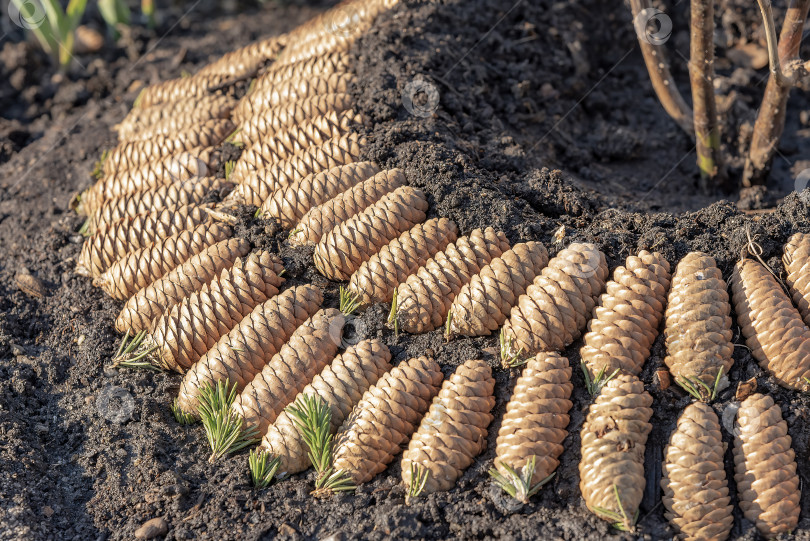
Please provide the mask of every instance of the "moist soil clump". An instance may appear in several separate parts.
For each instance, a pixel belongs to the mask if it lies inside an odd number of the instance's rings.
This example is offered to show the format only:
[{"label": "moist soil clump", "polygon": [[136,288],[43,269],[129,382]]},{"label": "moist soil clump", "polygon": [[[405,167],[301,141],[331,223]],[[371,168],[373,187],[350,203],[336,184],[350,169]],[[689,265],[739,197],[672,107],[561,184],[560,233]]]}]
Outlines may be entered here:
[{"label": "moist soil clump", "polygon": [[[83,220],[67,210],[72,194],[90,185],[94,161],[116,141],[110,127],[123,118],[143,83],[176,76],[256,37],[286,31],[318,11],[314,7],[270,6],[234,18],[194,17],[184,31],[165,37],[135,69],[121,59],[102,62],[110,83],[62,108],[33,92],[1,94],[19,112],[0,129],[0,518],[5,538],[129,539],[148,520],[161,517],[168,526],[167,538],[462,538],[571,539],[624,537],[587,511],[578,492],[579,435],[590,401],[579,366],[580,340],[564,351],[574,368],[571,421],[558,473],[527,505],[518,504],[492,485],[487,474],[495,453],[495,438],[518,371],[499,369],[497,337],[444,340],[441,329],[421,336],[397,335],[386,325],[388,306],[375,304],[352,321],[349,338],[378,337],[391,347],[394,364],[418,355],[434,355],[447,377],[463,361],[480,357],[496,368],[496,404],[487,447],[449,493],[433,494],[406,506],[398,457],[385,472],[353,493],[318,500],[309,496],[313,473],[300,474],[261,491],[251,488],[245,452],[209,465],[206,437],[200,426],[179,427],[168,408],[181,382],[178,375],[110,367],[119,339],[111,326],[121,306],[73,272],[83,238],[77,232]],[[776,160],[771,191],[745,194],[746,207],[768,207],[756,213],[740,211],[736,194],[724,202],[697,195],[693,146],[653,99],[627,9],[620,3],[580,0],[559,4],[543,0],[506,5],[490,0],[440,2],[404,2],[383,15],[354,47],[357,109],[372,120],[366,157],[385,167],[398,167],[430,198],[429,216],[455,219],[462,234],[490,225],[503,230],[512,243],[541,240],[553,255],[573,241],[595,242],[606,254],[612,270],[641,249],[660,251],[673,267],[689,250],[704,250],[716,259],[726,278],[751,237],[760,246],[762,259],[780,276],[782,246],[794,231],[810,232],[810,192],[786,194],[808,148],[805,121],[810,104],[798,91],[791,98],[783,148],[792,165]],[[640,377],[654,398],[653,430],[647,443],[645,493],[638,530],[648,540],[673,537],[664,517],[659,486],[662,453],[676,420],[691,398],[674,385],[663,390],[655,374],[667,353],[660,335]],[[735,326],[735,361],[728,386],[714,403],[729,443],[736,385],[757,376],[758,391],[770,393],[781,407],[791,435],[802,479],[808,476],[808,397],[782,389],[756,365]],[[253,218],[254,208],[241,208],[236,233],[257,247],[280,253],[288,270],[286,287],[308,282],[326,288],[326,305],[338,306],[338,284],[323,279],[312,266],[312,248],[290,248],[277,224]],[[724,138],[733,171],[742,169],[738,124],[753,121],[765,72],[728,63],[717,67],[722,87],[737,96],[723,112]],[[755,4],[728,3],[720,28],[719,57],[758,37],[746,29],[759,28]],[[735,507],[734,539],[756,539],[755,529]],[[810,538],[810,505],[805,497],[796,538]],[[43,60],[24,64],[35,73],[15,76],[32,81],[50,69]],[[677,23],[671,52],[689,50]],[[673,61],[677,81],[687,82],[686,63]],[[729,451],[725,468],[734,495],[733,465]],[[687,20],[681,5],[671,15],[676,22]]]}]

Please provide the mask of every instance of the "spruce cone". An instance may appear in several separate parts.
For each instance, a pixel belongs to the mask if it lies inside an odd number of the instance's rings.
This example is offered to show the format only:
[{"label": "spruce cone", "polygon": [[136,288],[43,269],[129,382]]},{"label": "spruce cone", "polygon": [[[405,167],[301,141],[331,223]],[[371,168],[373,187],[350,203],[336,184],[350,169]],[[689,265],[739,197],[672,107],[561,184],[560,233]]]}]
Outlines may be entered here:
[{"label": "spruce cone", "polygon": [[350,95],[344,93],[338,94],[319,95],[277,106],[260,115],[251,118],[243,122],[236,136],[237,140],[249,145],[253,144],[261,139],[272,137],[275,133],[285,128],[325,114],[331,112],[341,113],[350,109],[354,103]]},{"label": "spruce cone", "polygon": [[198,418],[197,406],[200,388],[207,383],[214,384],[219,381],[226,381],[240,392],[244,389],[288,340],[295,330],[318,310],[324,299],[320,289],[308,284],[290,288],[257,306],[195,363],[183,377],[176,405],[184,412]]},{"label": "spruce cone", "polygon": [[791,293],[793,300],[805,322],[810,326],[810,234],[798,233],[791,236],[784,248],[783,262],[787,273],[786,281]]},{"label": "spruce cone", "polygon": [[207,95],[205,96],[184,98],[173,102],[142,108],[133,108],[124,120],[114,127],[120,142],[180,131],[193,125],[200,124],[212,119],[227,119],[238,102],[230,97],[222,95]]},{"label": "spruce cone", "polygon": [[735,479],[740,508],[745,518],[754,523],[762,536],[769,539],[794,530],[797,526],[800,514],[800,483],[794,451],[791,447],[791,439],[779,408],[770,396],[755,393],[743,401],[737,413],[737,427],[735,431],[734,445]]},{"label": "spruce cone", "polygon": [[286,81],[283,83],[261,91],[249,94],[242,99],[232,113],[234,119],[238,122],[243,122],[254,116],[259,115],[271,108],[318,95],[333,93],[344,93],[349,91],[354,79],[354,75],[347,73],[333,73],[325,76],[305,77]]},{"label": "spruce cone", "polygon": [[666,312],[665,338],[668,354],[664,361],[677,381],[700,380],[710,388],[714,387],[719,371],[727,375],[733,363],[733,352],[729,296],[726,283],[713,258],[701,252],[690,252],[678,263],[673,279]]},{"label": "spruce cone", "polygon": [[176,209],[165,209],[123,218],[104,227],[84,241],[76,270],[78,274],[95,278],[106,271],[112,263],[132,252],[184,230],[192,229],[209,220],[208,206],[187,205]]},{"label": "spruce cone", "polygon": [[546,248],[539,242],[519,243],[492,261],[471,278],[470,282],[462,287],[449,309],[452,319],[450,324],[452,333],[467,336],[486,336],[497,330],[505,321],[520,296],[524,294],[527,288],[548,262],[548,254]]},{"label": "spruce cone", "polygon": [[350,32],[354,35],[346,36],[327,33],[323,33],[316,39],[308,39],[286,49],[279,56],[277,63],[280,67],[295,63],[299,63],[308,59],[332,53],[348,51],[356,39],[359,33],[368,28],[365,24],[362,28],[352,28]]},{"label": "spruce cone", "polygon": [[537,484],[553,474],[559,464],[559,457],[563,451],[563,442],[568,432],[569,414],[572,404],[570,399],[573,387],[571,380],[571,369],[567,358],[557,353],[540,353],[529,359],[516,383],[506,410],[497,439],[495,466],[503,474],[507,474],[506,465],[520,472],[532,456],[536,457],[535,471],[530,484]]},{"label": "spruce cone", "polygon": [[147,87],[141,92],[136,100],[135,108],[145,108],[165,103],[193,97],[202,97],[210,95],[209,88],[216,87],[232,78],[226,74],[197,74],[191,76],[172,79]]},{"label": "spruce cone", "polygon": [[341,166],[338,166],[329,170],[309,175],[277,191],[262,204],[261,210],[264,215],[278,220],[283,228],[287,229],[291,228],[313,207],[321,204],[348,190],[381,171],[373,162],[357,162]]},{"label": "spruce cone", "polygon": [[327,308],[319,311],[293,333],[287,343],[270,360],[238,396],[232,406],[233,411],[244,420],[246,428],[256,427],[260,433],[264,433],[282,411],[334,358],[341,343],[343,326],[346,320],[344,315],[336,309]]},{"label": "spruce cone", "polygon": [[407,332],[417,334],[430,331],[441,326],[455,297],[465,284],[494,258],[498,257],[510,249],[509,244],[504,235],[490,227],[485,230],[476,229],[467,237],[462,237],[435,256],[397,288],[397,299],[396,316],[402,329]]},{"label": "spruce cone", "polygon": [[584,345],[581,350],[581,358],[593,376],[604,368],[606,374],[612,374],[617,368],[629,374],[638,375],[650,354],[650,350],[658,334],[658,327],[663,317],[667,294],[670,284],[670,265],[660,254],[642,250],[638,256],[629,256],[624,265],[615,269],[612,280],[607,283],[605,292],[600,297],[584,338]]},{"label": "spruce cone", "polygon": [[345,73],[350,71],[350,55],[343,51],[337,51],[326,55],[309,58],[296,63],[281,65],[273,65],[263,74],[257,78],[251,93],[264,92],[292,80],[328,76],[334,73]]},{"label": "spruce cone", "polygon": [[449,490],[455,486],[456,481],[472,463],[475,457],[486,448],[487,428],[493,418],[491,411],[495,404],[494,391],[495,382],[492,376],[491,369],[484,361],[470,360],[459,366],[449,379],[445,380],[439,393],[434,399],[428,411],[411,440],[401,462],[402,478],[406,486],[412,485],[411,468],[413,464],[429,472],[422,493],[426,494]]},{"label": "spruce cone", "polygon": [[780,385],[795,390],[810,391],[810,384],[807,379],[810,375],[810,332],[798,312],[772,275],[759,263],[747,259],[736,263],[731,280],[732,292],[737,320],[752,354],[762,367],[774,376]]},{"label": "spruce cone", "polygon": [[358,161],[362,149],[366,143],[365,138],[355,134],[345,136],[327,141],[324,145],[309,148],[305,151],[289,159],[274,163],[267,168],[249,173],[231,194],[230,201],[259,206],[277,190],[293,183],[311,174],[326,171],[340,165],[344,165]]},{"label": "spruce cone", "polygon": [[428,408],[433,397],[438,393],[443,377],[439,366],[432,358],[420,357],[403,362],[381,377],[377,384],[368,390],[338,431],[335,440],[333,465],[336,471],[344,470],[356,484],[368,482],[385,468],[400,451],[402,446],[416,429],[420,420]]},{"label": "spruce cone", "polygon": [[313,257],[316,268],[327,278],[335,280],[347,280],[366,261],[386,244],[414,225],[424,221],[428,205],[423,191],[404,186],[385,196],[376,203],[347,221],[338,225],[320,241],[315,250]]},{"label": "spruce cone", "polygon": [[239,49],[227,53],[211,63],[200,69],[197,75],[224,75],[230,78],[246,77],[255,74],[261,66],[274,58],[284,47],[287,39],[283,36],[276,36],[252,43]]},{"label": "spruce cone", "polygon": [[[349,348],[337,357],[301,391],[298,396],[318,396],[329,405],[331,410],[331,433],[335,432],[369,388],[390,368],[390,350],[381,342],[375,339],[363,341]],[[264,436],[261,447],[282,460],[279,471],[291,474],[301,472],[309,467],[308,448],[301,436],[298,427],[286,411],[280,414]]]},{"label": "spruce cone", "polygon": [[345,221],[359,213],[378,201],[385,195],[406,184],[406,179],[401,170],[397,169],[383,170],[370,178],[323,203],[310,209],[295,227],[290,237],[290,244],[295,245],[316,244],[338,224]]},{"label": "spruce cone", "polygon": [[448,245],[456,240],[458,231],[456,224],[452,221],[445,218],[436,218],[416,225],[385,245],[365,262],[350,276],[349,289],[357,294],[361,306],[379,302],[391,303],[395,289],[437,253],[444,250]]},{"label": "spruce cone", "polygon": [[[596,509],[603,509],[621,516],[624,511],[624,524],[629,528],[633,527],[645,486],[644,461],[646,441],[652,427],[649,421],[652,415],[652,398],[644,389],[643,383],[635,376],[628,374],[617,374],[604,387],[591,406],[581,433],[580,490],[589,509],[602,518],[614,522],[614,518],[600,514]],[[616,493],[621,501],[621,507],[617,500]]]},{"label": "spruce cone", "polygon": [[585,327],[600,294],[604,291],[608,268],[604,254],[594,245],[589,243],[574,243],[554,257],[519,299],[504,327],[505,335],[513,340],[513,353],[521,350],[528,355],[541,351],[555,351],[564,349],[580,336]]},{"label": "spruce cone", "polygon": [[215,278],[223,269],[233,266],[237,258],[244,256],[250,251],[250,243],[242,239],[229,239],[218,243],[202,251],[155,282],[142,289],[129,299],[116,320],[115,326],[117,331],[136,333],[144,330],[151,331],[154,320],[164,312],[180,302],[183,298],[200,289]]},{"label": "spruce cone", "polygon": [[270,252],[253,252],[247,257],[237,259],[233,267],[225,269],[211,282],[185,298],[156,321],[145,349],[158,346],[154,356],[158,365],[166,369],[183,373],[205,354],[259,304],[278,294],[278,289],[285,280],[279,276],[284,267],[281,260]]},{"label": "spruce cone", "polygon": [[661,486],[664,493],[662,501],[666,510],[665,515],[681,538],[688,541],[700,541],[704,540],[721,541],[726,540],[733,525],[732,511],[724,466],[724,446],[717,416],[711,407],[701,401],[689,405],[680,416],[676,430],[672,435],[665,453]]},{"label": "spruce cone", "polygon": [[127,255],[115,262],[102,274],[93,280],[93,285],[101,288],[112,297],[119,300],[126,300],[141,289],[147,286],[190,258],[216,243],[230,237],[232,233],[230,227],[214,223],[204,223],[191,230],[185,230]]}]

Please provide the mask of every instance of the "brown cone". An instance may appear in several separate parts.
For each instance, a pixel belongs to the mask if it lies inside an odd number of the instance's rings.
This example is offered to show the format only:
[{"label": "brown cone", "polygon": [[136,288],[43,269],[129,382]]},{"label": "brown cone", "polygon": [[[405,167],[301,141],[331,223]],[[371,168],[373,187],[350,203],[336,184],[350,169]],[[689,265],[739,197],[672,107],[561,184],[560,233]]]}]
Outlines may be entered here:
[{"label": "brown cone", "polygon": [[791,293],[793,301],[806,324],[810,325],[810,234],[798,233],[791,236],[784,248],[783,262],[787,273],[786,281]]},{"label": "brown cone", "polygon": [[444,382],[439,393],[435,398],[404,453],[401,463],[402,479],[406,486],[411,486],[411,465],[428,472],[422,494],[451,490],[455,485],[456,481],[486,447],[487,429],[493,418],[491,411],[495,404],[494,391],[495,381],[492,376],[491,369],[483,360],[468,360],[457,368],[453,375]]},{"label": "brown cone", "polygon": [[209,95],[209,88],[217,86],[229,80],[230,76],[223,74],[198,74],[190,76],[168,80],[145,88],[137,98],[137,108],[145,108],[156,105],[192,97],[201,97]]},{"label": "brown cone", "polygon": [[317,76],[322,77],[337,73],[344,73],[350,70],[351,55],[344,51],[336,51],[324,55],[313,57],[291,64],[273,65],[263,74],[257,78],[251,92],[263,92],[291,80],[309,78]]},{"label": "brown cone", "polygon": [[215,94],[205,96],[184,98],[171,103],[161,104],[145,108],[133,108],[124,120],[114,127],[121,142],[176,132],[212,119],[227,119],[238,102],[231,97]]},{"label": "brown cone", "polygon": [[207,75],[211,74],[224,75],[230,78],[243,77],[255,74],[261,66],[270,61],[279,54],[286,44],[286,36],[276,36],[255,42],[236,50],[227,53],[199,70],[198,75]]}]

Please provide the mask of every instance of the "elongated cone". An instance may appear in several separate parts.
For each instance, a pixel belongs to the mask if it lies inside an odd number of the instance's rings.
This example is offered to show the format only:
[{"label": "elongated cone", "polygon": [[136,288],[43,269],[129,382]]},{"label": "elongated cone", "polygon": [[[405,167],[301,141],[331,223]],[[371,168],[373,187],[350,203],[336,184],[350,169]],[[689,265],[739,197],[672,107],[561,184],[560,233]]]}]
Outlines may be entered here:
[{"label": "elongated cone", "polygon": [[316,76],[324,77],[336,73],[344,73],[350,70],[351,55],[344,51],[337,51],[325,55],[309,58],[295,63],[277,66],[273,65],[264,73],[256,79],[251,92],[261,92],[278,86],[286,81]]},{"label": "elongated cone", "polygon": [[215,278],[223,269],[233,266],[237,258],[245,256],[250,250],[249,241],[234,238],[220,242],[202,251],[155,282],[142,289],[128,300],[116,320],[116,330],[123,333],[128,331],[132,334],[144,331],[151,331],[154,321],[165,311],[182,301],[183,298],[200,289]]},{"label": "elongated cone", "polygon": [[[666,312],[666,322],[664,334],[666,339],[667,355],[665,362],[676,381],[700,380],[712,390],[720,370],[726,377],[734,361],[732,357],[733,351],[729,295],[720,270],[711,256],[700,252],[690,252],[678,263],[673,279]],[[721,389],[728,385],[728,378],[722,376],[717,388]]]},{"label": "elongated cone", "polygon": [[584,338],[584,345],[581,350],[581,358],[593,376],[603,369],[608,376],[617,369],[637,376],[650,354],[650,350],[658,334],[658,328],[664,315],[664,310],[671,277],[669,264],[659,253],[643,250],[636,256],[629,256],[624,265],[615,269],[612,280],[607,283],[605,292],[600,297]]},{"label": "elongated cone", "polygon": [[357,215],[336,227],[319,242],[313,256],[314,264],[323,275],[332,280],[348,280],[359,267],[386,244],[416,224],[425,220],[428,204],[423,191],[404,186],[385,196],[376,203]]},{"label": "elongated cone", "polygon": [[414,274],[408,277],[404,284],[400,284],[397,289],[397,299],[396,316],[402,329],[413,334],[428,332],[441,326],[456,295],[480,269],[510,249],[509,244],[502,232],[497,232],[490,227],[485,230],[476,229],[467,237],[462,237],[432,258]]},{"label": "elongated cone", "polygon": [[535,485],[554,473],[559,464],[559,457],[563,451],[563,442],[568,433],[569,414],[572,404],[570,399],[573,387],[571,380],[571,369],[567,358],[554,352],[538,354],[529,359],[516,383],[506,410],[497,439],[495,466],[503,474],[507,474],[506,465],[520,472],[531,457],[535,457],[535,471],[530,484]]},{"label": "elongated cone", "polygon": [[262,204],[261,209],[264,216],[277,219],[283,228],[290,229],[313,207],[323,203],[361,183],[380,172],[380,168],[371,162],[357,162],[340,166],[318,173],[312,174],[285,187],[278,190]]},{"label": "elongated cone", "polygon": [[255,74],[261,66],[270,61],[283,49],[286,43],[286,37],[282,35],[261,40],[227,53],[199,70],[198,75],[207,75],[212,74],[225,75],[232,78],[249,76]]},{"label": "elongated cone", "polygon": [[786,281],[794,303],[797,307],[805,323],[810,325],[810,234],[797,233],[791,236],[784,248],[783,262],[787,273]]},{"label": "elongated cone", "polygon": [[308,119],[298,124],[287,127],[277,132],[271,137],[263,138],[244,150],[236,162],[229,180],[238,183],[242,181],[249,173],[269,167],[272,163],[284,160],[288,160],[312,147],[324,145],[329,140],[339,138],[355,131],[354,126],[363,124],[363,116],[350,110],[339,113],[332,112],[321,116]]},{"label": "elongated cone", "polygon": [[284,281],[279,275],[284,268],[281,259],[268,252],[263,251],[252,253],[246,257],[237,259],[233,267],[224,269],[213,281],[185,298],[156,321],[146,345],[147,350],[157,345],[153,357],[158,365],[166,369],[183,373],[205,354],[259,304],[278,294],[279,288]]},{"label": "elongated cone", "polygon": [[359,213],[378,201],[384,196],[408,182],[400,169],[391,169],[382,171],[327,201],[310,209],[295,226],[290,236],[290,244],[295,245],[316,244],[338,224],[345,221]]},{"label": "elongated cone", "polygon": [[[335,34],[325,33],[317,39],[313,39],[307,40],[283,51],[278,60],[278,64],[282,66],[292,63],[296,63],[311,58],[337,52],[347,52],[356,39],[358,34],[362,31],[360,26],[354,26],[348,30],[348,35],[343,35],[342,30]],[[368,28],[368,23],[362,23],[362,29]]]},{"label": "elongated cone", "polygon": [[104,175],[111,175],[131,169],[139,169],[147,166],[151,162],[159,161],[178,154],[200,148],[217,146],[235,129],[235,125],[228,119],[212,119],[198,125],[192,125],[182,130],[166,134],[143,134],[140,139],[123,142],[111,150],[104,161],[103,168]]},{"label": "elongated cone", "polygon": [[181,99],[193,97],[201,97],[209,95],[209,88],[215,87],[228,81],[231,77],[225,74],[199,74],[186,77],[172,79],[144,88],[136,100],[136,108],[144,108]]},{"label": "elongated cone", "polygon": [[679,538],[689,541],[723,541],[728,538],[733,522],[732,509],[724,466],[724,445],[718,418],[711,406],[701,402],[689,404],[679,418],[676,430],[672,434],[665,455],[661,484],[666,517],[675,529]]},{"label": "elongated cone", "polygon": [[773,276],[760,264],[752,260],[745,259],[736,264],[732,275],[731,284],[737,319],[751,353],[761,366],[775,377],[779,384],[787,388],[810,392],[810,332],[798,312]]},{"label": "elongated cone", "polygon": [[91,277],[97,277],[109,268],[112,263],[132,252],[184,230],[192,229],[205,222],[210,220],[208,212],[210,206],[187,205],[176,209],[165,209],[123,218],[104,227],[85,240],[83,244],[76,270],[78,274]]},{"label": "elongated cone", "polygon": [[215,223],[204,223],[191,230],[185,230],[131,253],[114,263],[102,274],[93,280],[93,285],[101,288],[112,297],[119,300],[126,300],[141,289],[147,286],[190,258],[216,243],[230,237],[232,232],[230,227]]},{"label": "elongated cone", "polygon": [[356,294],[361,306],[379,302],[391,303],[395,289],[432,257],[456,240],[458,231],[455,223],[445,218],[436,218],[416,225],[385,245],[367,261],[362,264],[356,272],[351,275],[349,282],[349,289]]},{"label": "elongated cone", "polygon": [[439,366],[434,360],[426,357],[419,357],[403,362],[381,377],[365,394],[336,434],[333,465],[336,471],[344,470],[350,476],[355,484],[365,483],[384,470],[398,453],[416,429],[420,420],[429,407],[431,401],[439,391],[443,376]]},{"label": "elongated cone", "polygon": [[554,257],[519,299],[503,329],[506,336],[512,340],[513,353],[520,351],[528,355],[541,351],[552,351],[561,350],[580,337],[592,313],[599,295],[604,291],[608,268],[604,254],[594,245],[589,243],[574,243]]},{"label": "elongated cone", "polygon": [[491,411],[495,404],[494,391],[495,382],[489,366],[482,360],[468,360],[457,368],[453,375],[445,381],[411,440],[401,462],[402,479],[407,487],[412,484],[411,469],[413,464],[420,470],[428,472],[422,494],[451,490],[455,485],[456,481],[486,447],[487,429],[493,418]]},{"label": "elongated cone", "polygon": [[139,214],[166,209],[176,209],[188,205],[198,205],[202,203],[211,191],[226,188],[229,184],[213,178],[207,178],[196,181],[183,181],[127,195],[121,198],[110,200],[103,205],[88,218],[87,234],[92,234],[110,224],[126,217],[131,217]]},{"label": "elongated cone", "polygon": [[[362,341],[350,347],[336,358],[302,390],[293,402],[300,396],[320,397],[331,408],[331,432],[335,433],[366,391],[379,380],[382,375],[391,368],[390,363],[391,354],[387,346],[375,339]],[[279,471],[291,474],[306,470],[310,465],[309,450],[291,416],[285,411],[280,414],[269,428],[260,446],[281,460]]]},{"label": "elongated cone", "polygon": [[454,300],[449,310],[451,316],[450,329],[453,334],[469,336],[486,336],[499,329],[520,297],[548,262],[548,254],[546,249],[540,242],[520,243],[493,260],[472,277],[469,283],[464,285]]},{"label": "elongated cone", "polygon": [[317,311],[324,298],[320,289],[308,284],[290,288],[257,306],[192,366],[183,378],[177,400],[178,407],[185,413],[200,418],[197,411],[199,391],[205,384],[214,384],[219,381],[227,381],[229,385],[235,385],[238,392],[243,390],[281,348],[300,325]]},{"label": "elongated cone", "polygon": [[355,134],[351,134],[331,140],[320,146],[311,147],[287,160],[276,162],[264,169],[249,173],[236,188],[229,199],[235,202],[259,206],[277,190],[293,183],[313,173],[323,172],[340,165],[344,165],[358,161],[361,152],[366,143],[365,138]]},{"label": "elongated cone", "polygon": [[342,330],[346,320],[345,315],[334,308],[321,310],[298,328],[290,338],[243,390],[233,403],[232,410],[245,421],[245,428],[254,427],[263,435],[283,410],[307,384],[333,360],[342,341]]},{"label": "elongated cone", "polygon": [[221,119],[228,118],[237,101],[230,97],[216,94],[206,96],[183,98],[173,102],[142,108],[133,108],[127,116],[114,128],[118,133],[119,141],[124,141],[151,136],[176,132],[193,125],[202,123],[212,119]]},{"label": "elongated cone", "polygon": [[649,421],[652,415],[652,398],[644,389],[643,383],[635,376],[627,374],[617,374],[604,387],[591,406],[581,432],[582,450],[579,467],[581,492],[588,508],[603,519],[615,522],[616,518],[600,513],[600,508],[623,518],[619,521],[629,528],[633,526],[643,494],[645,484],[644,461],[646,441],[652,427]]},{"label": "elongated cone", "polygon": [[783,420],[780,408],[770,396],[755,393],[742,402],[737,413],[733,453],[735,466],[735,476],[739,505],[746,519],[755,524],[762,536],[769,539],[794,530],[799,521],[801,491],[794,451],[791,446],[791,437],[788,433],[787,423]]}]

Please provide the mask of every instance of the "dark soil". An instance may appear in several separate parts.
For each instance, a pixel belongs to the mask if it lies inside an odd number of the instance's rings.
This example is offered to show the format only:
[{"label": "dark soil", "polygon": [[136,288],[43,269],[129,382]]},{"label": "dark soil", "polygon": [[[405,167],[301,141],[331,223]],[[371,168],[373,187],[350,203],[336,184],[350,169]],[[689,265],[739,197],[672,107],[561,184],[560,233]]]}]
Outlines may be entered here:
[{"label": "dark soil", "polygon": [[[209,465],[205,435],[199,427],[180,428],[168,410],[179,383],[178,375],[111,369],[108,362],[120,339],[111,327],[120,306],[72,272],[83,239],[76,233],[83,220],[66,210],[72,193],[90,185],[94,160],[115,141],[109,128],[123,117],[142,84],[178,75],[258,36],[286,30],[315,13],[308,7],[269,5],[259,12],[230,17],[190,15],[161,40],[147,35],[133,37],[132,56],[118,49],[57,83],[44,57],[25,44],[6,42],[0,54],[0,190],[0,538],[62,539],[129,538],[148,518],[164,517],[171,538],[435,538],[594,539],[620,535],[586,511],[578,490],[579,433],[589,402],[579,367],[578,342],[565,351],[574,368],[574,405],[562,462],[555,478],[527,506],[514,505],[487,478],[501,417],[516,374],[497,368],[495,337],[444,341],[440,332],[396,337],[384,324],[388,307],[374,305],[355,322],[354,333],[385,339],[398,362],[412,355],[433,354],[448,374],[467,358],[484,358],[496,367],[497,403],[488,448],[451,491],[405,506],[398,462],[355,493],[318,501],[310,497],[311,475],[299,475],[259,492],[251,488],[244,453]],[[403,168],[411,182],[429,194],[432,215],[452,217],[463,232],[490,225],[504,230],[511,241],[542,240],[553,254],[571,241],[592,241],[605,251],[612,268],[640,249],[660,250],[673,265],[691,249],[712,253],[727,277],[747,242],[746,230],[761,244],[765,261],[780,274],[782,244],[795,231],[810,231],[808,192],[784,196],[808,164],[810,101],[798,91],[791,98],[788,124],[769,192],[748,192],[745,206],[771,206],[765,211],[745,214],[733,204],[697,195],[693,145],[666,116],[653,97],[624,5],[587,0],[504,3],[491,0],[448,1],[440,3],[406,2],[380,18],[370,33],[355,46],[358,108],[375,121],[367,156],[386,166]],[[723,105],[726,143],[732,176],[739,177],[742,154],[767,73],[731,63],[729,52],[759,38],[756,5],[735,0],[722,3],[718,29],[719,87],[734,98]],[[653,431],[647,445],[648,489],[642,506],[639,535],[647,539],[671,538],[657,489],[662,449],[689,397],[674,386],[662,391],[654,374],[663,365],[664,347],[660,337],[641,375],[654,399]],[[753,361],[735,326],[738,344],[730,385],[714,404],[720,415],[732,405],[736,383],[757,377],[759,390],[773,394],[787,420],[802,480],[808,480],[809,398],[780,388]],[[326,288],[328,304],[336,304],[336,285],[319,277],[310,264],[311,250],[289,250],[273,223],[253,221],[245,208],[239,233],[257,246],[281,251],[293,284],[308,280]],[[688,41],[685,31],[686,3],[668,7],[676,27],[670,45],[676,79],[685,84]],[[402,104],[415,79],[437,90],[415,98],[417,117]],[[755,528],[736,511],[733,539],[756,539]],[[805,496],[797,538],[810,539],[810,500]],[[31,274],[43,289],[19,288],[17,276]],[[726,470],[734,490],[730,450]]]}]

